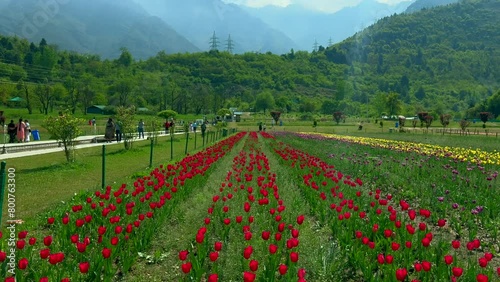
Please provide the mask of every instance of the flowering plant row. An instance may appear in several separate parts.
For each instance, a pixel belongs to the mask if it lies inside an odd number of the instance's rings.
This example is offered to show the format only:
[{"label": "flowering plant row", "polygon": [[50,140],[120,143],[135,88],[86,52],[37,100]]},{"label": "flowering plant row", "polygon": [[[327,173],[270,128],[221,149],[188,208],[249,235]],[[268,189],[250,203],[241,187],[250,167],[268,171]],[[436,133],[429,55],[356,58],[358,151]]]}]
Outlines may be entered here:
[{"label": "flowering plant row", "polygon": [[[233,164],[220,186],[218,191],[213,195],[212,203],[207,209],[207,214],[194,237],[195,244],[179,251],[179,258],[185,281],[276,281],[306,281],[306,270],[300,266],[300,228],[304,220],[304,215],[295,213],[287,208],[286,203],[280,195],[280,191],[276,181],[277,175],[271,169],[268,159],[259,144],[257,134],[253,131],[247,140],[244,147],[234,159]],[[239,254],[236,260],[231,260],[233,253]]]},{"label": "flowering plant row", "polygon": [[[148,247],[156,229],[175,209],[179,202],[187,198],[194,189],[206,181],[205,174],[239,141],[244,137],[245,133],[239,133],[196,154],[187,157],[176,163],[154,169],[150,174],[138,179],[130,186],[124,184],[114,189],[110,185],[103,191],[97,191],[86,196],[83,202],[75,203],[63,212],[50,212],[41,230],[20,230],[11,241],[11,236],[2,236],[0,248],[0,277],[6,277],[4,281],[94,281],[98,280],[111,281],[118,272],[126,273],[138,257],[138,252]],[[12,262],[6,256],[14,251],[16,260]]]},{"label": "flowering plant row", "polygon": [[282,159],[284,165],[288,165],[301,175],[303,181],[302,192],[312,208],[312,212],[325,224],[330,226],[332,235],[341,247],[349,265],[360,269],[352,269],[352,274],[359,270],[362,281],[441,281],[446,280],[459,281],[488,281],[488,279],[497,279],[500,275],[500,268],[493,266],[495,249],[488,249],[483,246],[484,241],[478,238],[467,240],[454,237],[451,228],[455,223],[449,218],[444,217],[441,213],[414,205],[407,199],[398,199],[389,193],[382,193],[383,188],[371,187],[361,179],[347,175],[320,159],[283,143],[273,142],[275,151]]},{"label": "flowering plant row", "polygon": [[[376,138],[360,137],[347,136],[331,134],[317,134],[327,137],[328,139],[351,143],[360,144],[376,147],[405,152],[417,152],[420,154],[451,158],[461,161],[469,161],[474,163],[491,164],[500,165],[500,151],[487,152],[480,149],[476,149],[452,147],[410,142]],[[310,135],[316,135],[314,134],[307,134]]]}]

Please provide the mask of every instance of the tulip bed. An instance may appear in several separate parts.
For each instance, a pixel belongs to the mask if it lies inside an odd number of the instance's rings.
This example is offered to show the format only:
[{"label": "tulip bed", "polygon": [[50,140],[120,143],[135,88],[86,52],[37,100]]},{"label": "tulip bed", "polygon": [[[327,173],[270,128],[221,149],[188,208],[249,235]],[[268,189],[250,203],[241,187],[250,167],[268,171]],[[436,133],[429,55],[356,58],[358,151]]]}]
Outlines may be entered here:
[{"label": "tulip bed", "polygon": [[[97,191],[92,195],[88,195],[74,201],[67,210],[50,212],[42,229],[31,232],[27,230],[19,230],[22,226],[17,227],[18,233],[14,241],[8,239],[12,237],[7,228],[3,230],[0,252],[1,269],[0,276],[6,277],[5,281],[108,281],[127,272],[137,258],[138,252],[148,247],[158,224],[175,211],[176,206],[188,197],[192,191],[206,182],[205,174],[209,174],[213,166],[244,137],[245,133],[240,133],[172,165],[162,166],[153,170],[150,174],[140,178],[130,187],[124,184],[114,189],[109,186],[103,191]],[[10,258],[11,250],[15,251],[16,260],[12,269]],[[15,280],[11,272],[13,268],[15,273]]]},{"label": "tulip bed", "polygon": [[178,236],[177,229],[160,233],[158,227],[178,211],[178,206],[190,201],[195,193],[208,185],[207,180],[220,162],[231,163],[225,169],[207,206],[191,206],[202,214],[199,222],[185,238],[180,238],[170,262],[179,266],[175,274],[155,277],[163,281],[461,281],[500,281],[499,240],[500,219],[498,171],[499,154],[452,148],[431,147],[413,143],[397,143],[372,139],[313,134],[240,133],[179,162],[154,169],[150,174],[140,178],[130,188],[125,184],[76,199],[66,210],[49,213],[42,227],[34,231],[19,230],[12,247],[5,232],[0,247],[1,274],[11,280],[6,255],[11,247],[16,249],[15,270],[17,281],[120,281],[138,262],[138,253],[151,248],[151,243]]}]

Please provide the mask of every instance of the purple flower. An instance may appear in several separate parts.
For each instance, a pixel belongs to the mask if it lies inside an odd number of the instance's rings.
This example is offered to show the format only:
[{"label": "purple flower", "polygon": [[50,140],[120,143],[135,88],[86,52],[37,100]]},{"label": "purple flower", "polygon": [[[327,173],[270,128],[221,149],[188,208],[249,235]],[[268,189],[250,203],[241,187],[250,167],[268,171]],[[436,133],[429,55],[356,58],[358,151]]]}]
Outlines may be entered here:
[{"label": "purple flower", "polygon": [[444,197],[438,197],[438,199],[437,197],[438,201],[443,202],[444,201]]},{"label": "purple flower", "polygon": [[458,203],[453,203],[452,206],[453,209],[457,209],[459,207]]}]

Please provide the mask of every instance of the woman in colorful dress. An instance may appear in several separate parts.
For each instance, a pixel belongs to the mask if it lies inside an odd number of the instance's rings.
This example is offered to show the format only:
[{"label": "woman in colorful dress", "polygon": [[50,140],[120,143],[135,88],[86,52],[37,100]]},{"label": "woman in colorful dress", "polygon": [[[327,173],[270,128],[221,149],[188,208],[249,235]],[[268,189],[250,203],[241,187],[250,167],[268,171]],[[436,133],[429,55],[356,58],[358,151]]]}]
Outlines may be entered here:
[{"label": "woman in colorful dress", "polygon": [[19,143],[23,143],[25,140],[25,133],[26,127],[25,123],[24,123],[22,118],[20,118],[17,127],[17,138]]}]

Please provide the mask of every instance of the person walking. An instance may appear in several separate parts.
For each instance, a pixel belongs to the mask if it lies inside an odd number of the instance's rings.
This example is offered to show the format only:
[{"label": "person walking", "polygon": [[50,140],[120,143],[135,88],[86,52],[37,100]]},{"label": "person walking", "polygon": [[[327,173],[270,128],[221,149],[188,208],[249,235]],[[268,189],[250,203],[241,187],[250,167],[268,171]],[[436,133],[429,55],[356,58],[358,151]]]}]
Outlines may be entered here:
[{"label": "person walking", "polygon": [[24,143],[25,139],[25,131],[26,127],[25,123],[24,123],[22,118],[20,118],[18,123],[17,126],[17,139],[19,143]]},{"label": "person walking", "polygon": [[138,131],[139,137],[137,138],[144,138],[144,122],[141,118],[138,124]]},{"label": "person walking", "polygon": [[9,136],[9,143],[15,143],[16,139],[17,129],[17,127],[13,120],[11,120],[7,128]]},{"label": "person walking", "polygon": [[107,143],[111,143],[113,138],[114,138],[115,132],[115,124],[112,119],[113,118],[109,118],[106,124],[105,131],[105,138]]},{"label": "person walking", "polygon": [[25,142],[30,142],[31,130],[30,124],[28,120],[26,119],[24,120],[25,126]]},{"label": "person walking", "polygon": [[119,121],[117,121],[115,125],[116,140],[117,142],[121,142],[122,137],[121,128],[121,122]]}]

